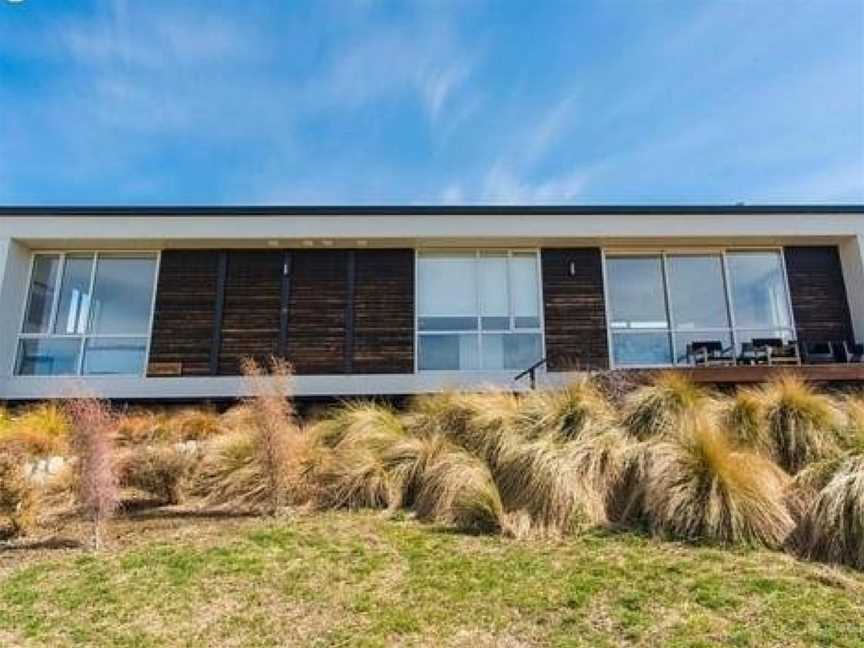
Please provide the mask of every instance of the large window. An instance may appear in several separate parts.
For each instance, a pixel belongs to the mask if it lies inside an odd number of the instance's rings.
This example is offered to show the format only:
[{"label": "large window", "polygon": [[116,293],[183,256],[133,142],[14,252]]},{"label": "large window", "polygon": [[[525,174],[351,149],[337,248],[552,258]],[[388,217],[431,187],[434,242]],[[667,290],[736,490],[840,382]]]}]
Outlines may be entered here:
[{"label": "large window", "polygon": [[606,256],[606,271],[613,360],[616,366],[652,366],[687,362],[687,347],[691,342],[715,340],[738,348],[755,338],[775,337],[789,339],[794,335],[782,256],[777,250],[728,250],[708,253],[676,252]]},{"label": "large window", "polygon": [[34,257],[28,297],[16,360],[16,373],[20,375],[140,375],[144,371],[152,308],[157,257],[153,254],[127,253],[67,253],[63,254],[39,254]]},{"label": "large window", "polygon": [[420,252],[418,255],[417,293],[418,370],[471,370],[524,369],[543,357],[540,308],[538,259],[535,251]]}]

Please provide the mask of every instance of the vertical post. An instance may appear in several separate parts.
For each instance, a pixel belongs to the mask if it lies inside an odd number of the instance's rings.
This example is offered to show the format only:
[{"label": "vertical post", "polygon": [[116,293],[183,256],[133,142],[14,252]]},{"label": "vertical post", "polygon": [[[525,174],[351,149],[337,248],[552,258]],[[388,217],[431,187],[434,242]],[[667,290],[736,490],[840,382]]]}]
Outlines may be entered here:
[{"label": "vertical post", "polygon": [[352,250],[347,251],[346,286],[345,327],[344,350],[344,373],[349,374],[353,373],[354,329],[354,312],[355,290],[356,268],[356,252]]},{"label": "vertical post", "polygon": [[209,363],[209,367],[210,375],[217,375],[219,371],[219,358],[221,347],[222,328],[228,265],[228,258],[227,251],[222,251],[218,253],[217,264],[217,274],[216,297],[211,343]]},{"label": "vertical post", "polygon": [[[8,238],[0,238],[0,303],[2,307],[0,311],[0,377],[9,376],[13,373],[13,367],[17,351],[17,344],[28,288],[28,274],[30,266],[30,250],[16,240]],[[0,393],[0,401],[4,395]]]}]

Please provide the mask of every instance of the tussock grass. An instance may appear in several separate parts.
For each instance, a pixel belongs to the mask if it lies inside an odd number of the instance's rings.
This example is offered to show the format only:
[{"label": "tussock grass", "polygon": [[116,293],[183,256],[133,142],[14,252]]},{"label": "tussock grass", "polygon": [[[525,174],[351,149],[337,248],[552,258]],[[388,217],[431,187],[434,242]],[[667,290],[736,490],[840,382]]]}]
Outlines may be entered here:
[{"label": "tussock grass", "polygon": [[197,408],[185,408],[175,413],[170,414],[166,423],[169,428],[174,439],[181,441],[200,441],[209,439],[218,435],[224,431],[219,413],[211,407]]},{"label": "tussock grass", "polygon": [[714,395],[679,372],[666,371],[658,373],[649,384],[638,388],[625,398],[624,427],[636,438],[640,440],[680,435],[694,415],[706,415],[716,409],[717,401]]},{"label": "tussock grass", "polygon": [[845,460],[814,499],[794,536],[793,548],[804,558],[849,565],[858,569],[864,569],[864,456],[855,456]]},{"label": "tussock grass", "polygon": [[322,420],[313,427],[312,431],[318,443],[328,448],[345,447],[356,445],[384,448],[395,441],[405,436],[405,428],[400,418],[391,406],[374,402],[353,401],[336,408],[329,417]]},{"label": "tussock grass", "polygon": [[54,403],[44,403],[27,408],[16,417],[6,417],[0,429],[0,445],[6,448],[23,452],[31,456],[45,457],[59,455],[68,451],[68,443],[70,431],[70,422],[61,405]]},{"label": "tussock grass", "polygon": [[846,424],[843,435],[841,437],[841,445],[845,451],[857,454],[864,454],[864,393],[857,394],[848,396],[841,401],[841,406],[845,413],[846,420]]},{"label": "tussock grass", "polygon": [[119,477],[121,486],[138,489],[148,493],[168,504],[179,504],[183,498],[184,492],[197,460],[197,455],[173,446],[145,446],[126,453],[122,458]]},{"label": "tussock grass", "polygon": [[415,509],[420,519],[454,525],[458,529],[490,533],[500,532],[505,524],[503,506],[494,480],[486,464],[463,449],[453,447],[448,449],[431,453],[424,465],[421,483],[415,502]]},{"label": "tussock grass", "polygon": [[40,509],[40,499],[35,485],[25,474],[23,463],[24,457],[12,452],[0,453],[0,519],[5,519],[6,524],[5,528],[0,527],[0,535],[7,537],[15,537],[27,534],[36,526]]},{"label": "tussock grass", "polygon": [[130,447],[158,443],[166,443],[177,439],[171,422],[170,415],[163,410],[148,410],[141,407],[125,412],[118,419],[116,432],[118,444],[125,447]]},{"label": "tussock grass", "polygon": [[603,433],[615,427],[617,423],[616,413],[601,390],[596,385],[591,378],[584,377],[560,389],[533,391],[525,395],[519,406],[519,423],[529,435],[551,434],[563,441],[571,441],[586,437]]},{"label": "tussock grass", "polygon": [[736,449],[719,429],[704,419],[693,419],[689,435],[657,441],[653,446],[646,480],[644,505],[652,530],[665,536],[687,540],[705,540],[730,544],[761,545],[774,548],[781,546],[794,527],[794,521],[786,501],[790,480],[787,474],[768,459],[752,452]]},{"label": "tussock grass", "polygon": [[800,378],[788,374],[761,389],[765,414],[767,439],[765,445],[769,448],[774,460],[789,473],[795,474],[808,464],[835,457],[839,454],[838,435],[844,424],[843,412],[830,397],[820,393]]}]

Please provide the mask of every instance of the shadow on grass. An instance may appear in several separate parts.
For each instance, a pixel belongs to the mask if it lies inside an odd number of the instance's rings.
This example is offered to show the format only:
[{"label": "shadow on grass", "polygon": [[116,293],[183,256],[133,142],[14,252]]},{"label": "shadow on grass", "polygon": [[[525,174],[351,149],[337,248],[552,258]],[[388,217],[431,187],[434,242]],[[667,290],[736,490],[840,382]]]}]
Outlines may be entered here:
[{"label": "shadow on grass", "polygon": [[84,543],[76,539],[61,537],[52,537],[36,540],[25,540],[9,541],[0,543],[0,551],[4,552],[11,551],[54,550],[67,549],[78,549],[84,547]]}]

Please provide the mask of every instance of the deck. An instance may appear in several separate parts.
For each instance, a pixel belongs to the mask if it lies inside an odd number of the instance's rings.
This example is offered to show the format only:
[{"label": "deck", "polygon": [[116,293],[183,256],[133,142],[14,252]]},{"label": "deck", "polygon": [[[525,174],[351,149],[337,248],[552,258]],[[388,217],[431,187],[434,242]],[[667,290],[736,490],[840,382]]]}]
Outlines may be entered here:
[{"label": "deck", "polygon": [[838,364],[787,366],[742,366],[686,368],[679,370],[685,373],[693,380],[700,383],[727,384],[757,383],[764,382],[783,374],[794,374],[813,382],[850,383],[864,383],[864,363],[856,364]]}]

